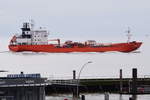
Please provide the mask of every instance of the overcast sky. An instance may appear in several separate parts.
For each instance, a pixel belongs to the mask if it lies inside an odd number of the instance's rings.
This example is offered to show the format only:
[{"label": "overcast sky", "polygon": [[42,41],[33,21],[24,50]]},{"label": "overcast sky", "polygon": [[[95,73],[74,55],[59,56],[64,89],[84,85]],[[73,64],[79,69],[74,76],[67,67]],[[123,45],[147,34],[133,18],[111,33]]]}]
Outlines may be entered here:
[{"label": "overcast sky", "polygon": [[34,20],[37,27],[39,26],[43,26],[47,28],[51,33],[53,35],[59,36],[62,37],[77,37],[81,36],[85,37],[104,36],[125,36],[125,30],[126,32],[128,26],[132,28],[131,29],[134,35],[142,35],[149,34],[150,32],[150,0],[0,0],[0,37],[7,36],[11,36],[16,33],[19,32],[23,22],[28,21],[32,18]]}]

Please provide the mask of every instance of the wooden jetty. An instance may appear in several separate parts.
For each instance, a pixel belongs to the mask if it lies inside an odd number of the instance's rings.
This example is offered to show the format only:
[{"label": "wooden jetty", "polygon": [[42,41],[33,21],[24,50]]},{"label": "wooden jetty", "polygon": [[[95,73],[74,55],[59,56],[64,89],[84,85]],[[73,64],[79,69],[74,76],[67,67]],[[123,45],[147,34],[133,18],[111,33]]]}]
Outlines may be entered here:
[{"label": "wooden jetty", "polygon": [[[138,78],[137,75],[137,70],[138,69],[134,68],[132,70],[132,78],[122,78],[122,70],[120,70],[120,77],[116,78],[99,78],[85,79],[80,79],[79,90],[79,92],[108,92],[113,93],[130,94],[149,94],[150,92],[150,78]],[[73,79],[61,80],[49,80],[47,81],[49,85],[46,86],[46,94],[55,93],[71,93],[76,92],[77,87],[77,83],[78,79],[75,78],[75,71],[73,71]]]},{"label": "wooden jetty", "polygon": [[[120,78],[108,78],[104,79],[80,79],[80,83],[79,87],[81,92],[105,92],[120,93]],[[46,93],[65,93],[69,92],[68,93],[72,92],[75,87],[76,89],[76,85],[77,86],[75,81],[71,79],[69,81],[69,79],[67,80],[50,80],[53,81],[53,82],[46,86]],[[146,93],[150,93],[150,78],[137,78],[137,93],[140,94]],[[132,78],[123,78],[122,81],[122,93],[126,93],[128,94],[132,93],[132,85],[133,83]]]}]

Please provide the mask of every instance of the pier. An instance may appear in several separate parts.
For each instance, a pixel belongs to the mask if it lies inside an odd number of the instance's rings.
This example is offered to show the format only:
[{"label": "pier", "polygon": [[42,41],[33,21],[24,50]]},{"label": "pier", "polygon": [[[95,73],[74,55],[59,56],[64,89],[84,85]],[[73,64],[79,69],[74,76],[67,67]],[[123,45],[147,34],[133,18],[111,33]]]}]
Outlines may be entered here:
[{"label": "pier", "polygon": [[17,74],[9,75],[6,77],[1,77],[0,80],[0,100],[45,100],[45,87],[46,85],[45,80],[46,80],[45,78],[41,78],[40,75],[41,74],[26,74],[20,73],[22,74]]},{"label": "pier", "polygon": [[[80,92],[103,92],[101,93],[108,91],[106,92],[116,93],[120,93],[120,78],[110,78],[102,79],[98,78],[100,79],[80,79],[80,83],[79,88]],[[76,88],[76,83],[72,83],[72,82],[76,82],[71,79],[69,81],[69,79],[67,80],[51,80],[54,81],[50,84],[46,86],[46,93],[56,93],[54,92],[60,93],[62,92],[67,93],[72,92],[73,88]],[[150,78],[137,78],[137,94],[141,94],[148,93],[149,95],[150,91]],[[122,81],[122,93],[125,94],[132,94],[132,90],[131,92],[132,86],[132,78],[123,78]]]},{"label": "pier", "polygon": [[134,68],[132,70],[132,78],[123,78],[122,75],[122,70],[120,70],[120,77],[116,78],[98,78],[84,79],[80,79],[80,81],[79,86],[78,84],[78,80],[75,77],[75,71],[73,71],[73,77],[72,79],[68,79],[50,80],[46,81],[48,82],[48,85],[46,87],[46,94],[57,93],[72,93],[77,92],[77,85],[78,85],[79,89],[79,92],[85,92],[92,93],[97,92],[101,93],[108,92],[112,93],[129,94],[150,94],[150,78],[138,78],[137,75],[137,70],[138,69]]},{"label": "pier", "polygon": [[[71,79],[53,79],[41,78],[40,74],[25,74],[22,72],[19,74],[10,74],[6,76],[8,77],[1,77],[0,80],[0,100],[45,100],[45,95],[57,94],[62,93],[72,93],[72,95],[77,97],[80,96],[80,93],[110,93],[129,94],[135,95],[140,94],[150,94],[150,78],[138,78],[137,75],[137,70],[138,69],[134,68],[132,70],[132,78],[123,78],[122,75],[122,70],[120,70],[120,77],[116,78],[100,78],[84,79],[80,79],[80,82],[75,76],[75,71],[73,71],[73,78]],[[78,86],[78,90],[77,88]],[[77,94],[78,92],[78,96]]]}]

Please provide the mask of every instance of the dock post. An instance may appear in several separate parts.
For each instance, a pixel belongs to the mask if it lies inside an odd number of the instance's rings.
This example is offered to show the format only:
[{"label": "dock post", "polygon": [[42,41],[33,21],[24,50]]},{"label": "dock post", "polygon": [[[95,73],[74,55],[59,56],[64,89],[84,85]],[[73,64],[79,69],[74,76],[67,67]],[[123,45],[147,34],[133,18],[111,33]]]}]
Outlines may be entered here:
[{"label": "dock post", "polygon": [[105,92],[104,96],[105,94],[105,100],[109,100],[109,93],[107,92]]},{"label": "dock post", "polygon": [[122,78],[122,69],[120,69],[120,94],[122,94],[123,85]]},{"label": "dock post", "polygon": [[128,81],[128,93],[129,93],[133,92],[131,90],[131,85],[132,87],[131,83],[132,85],[132,80],[130,78]]},{"label": "dock post", "polygon": [[73,79],[76,79],[76,72],[77,71],[73,70]]},{"label": "dock post", "polygon": [[132,97],[129,97],[129,100],[133,100]]},{"label": "dock post", "polygon": [[133,68],[132,71],[132,94],[136,94],[137,92],[137,68]]},{"label": "dock post", "polygon": [[137,100],[137,96],[136,95],[132,95],[132,97],[129,97],[129,100]]},{"label": "dock post", "polygon": [[82,99],[80,100],[85,100],[85,95],[82,95],[81,97]]},{"label": "dock post", "polygon": [[[73,94],[73,98],[76,98],[77,96],[77,89],[75,85],[73,88],[73,92],[72,90]],[[77,85],[76,74],[76,70],[73,70],[73,82],[76,82]]]},{"label": "dock post", "polygon": [[72,93],[73,91],[73,98],[77,98],[78,96],[77,95],[77,91],[76,87],[73,87]]}]

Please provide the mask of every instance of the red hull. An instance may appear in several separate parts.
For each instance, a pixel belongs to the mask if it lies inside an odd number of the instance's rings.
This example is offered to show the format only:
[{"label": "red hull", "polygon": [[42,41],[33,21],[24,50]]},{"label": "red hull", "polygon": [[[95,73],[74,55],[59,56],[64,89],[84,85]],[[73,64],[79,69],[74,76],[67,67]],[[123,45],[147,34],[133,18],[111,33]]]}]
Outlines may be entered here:
[{"label": "red hull", "polygon": [[112,51],[125,52],[129,52],[133,51],[137,49],[141,46],[142,42],[132,42],[128,43],[120,43],[112,44],[108,46],[104,46],[92,47],[88,46],[80,47],[76,46],[71,48],[63,47],[59,47],[59,48],[54,46],[54,45],[51,44],[47,45],[9,45],[9,49],[12,51],[17,52],[27,51],[38,52],[43,52],[58,53],[76,52],[105,52]]}]

